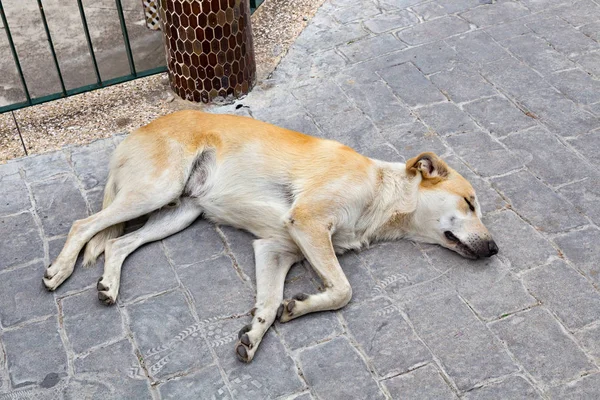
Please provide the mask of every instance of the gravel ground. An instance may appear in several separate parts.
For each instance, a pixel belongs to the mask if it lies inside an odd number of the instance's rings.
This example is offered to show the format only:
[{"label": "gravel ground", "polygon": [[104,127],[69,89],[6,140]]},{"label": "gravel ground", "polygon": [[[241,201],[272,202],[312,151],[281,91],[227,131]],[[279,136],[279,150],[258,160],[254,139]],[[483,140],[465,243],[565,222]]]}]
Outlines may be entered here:
[{"label": "gravel ground", "polygon": [[[159,74],[99,90],[19,110],[12,113],[0,114],[0,163],[29,154],[37,154],[59,149],[68,144],[83,144],[119,133],[131,131],[147,123],[157,117],[179,109],[201,108],[206,106],[181,100],[169,90],[166,74]],[[295,39],[325,0],[266,0],[252,16],[258,77],[258,86],[272,72]],[[23,148],[19,134],[20,130],[27,151]]]}]

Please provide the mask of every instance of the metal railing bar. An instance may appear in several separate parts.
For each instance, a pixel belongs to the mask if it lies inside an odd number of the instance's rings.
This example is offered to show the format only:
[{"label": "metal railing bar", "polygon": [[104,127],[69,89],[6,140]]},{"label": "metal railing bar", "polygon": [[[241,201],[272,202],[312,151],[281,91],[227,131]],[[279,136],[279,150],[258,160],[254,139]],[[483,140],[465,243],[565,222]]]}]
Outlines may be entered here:
[{"label": "metal railing bar", "polygon": [[121,27],[124,43],[129,64],[131,73],[134,77],[138,76],[136,72],[135,65],[131,48],[128,35],[127,29],[124,16],[121,0],[115,0],[116,5]]},{"label": "metal railing bar", "polygon": [[104,81],[101,86],[96,83],[72,89],[67,89],[66,94],[58,93],[52,94],[31,99],[26,102],[15,103],[5,106],[0,106],[0,113],[2,113],[19,109],[29,105],[35,105],[67,97],[73,95],[84,93],[92,90],[110,86],[121,83],[133,80],[135,78],[140,78],[168,71],[166,67],[162,66],[139,72],[136,76],[128,75],[111,79]]},{"label": "metal railing bar", "polygon": [[25,79],[12,37],[1,0],[0,1],[0,16],[6,32],[7,37],[13,58],[21,81],[27,101],[26,100],[25,105],[31,105],[31,98]]},{"label": "metal railing bar", "polygon": [[41,0],[37,0],[38,6],[42,20],[48,42],[50,49],[52,55],[59,79],[62,91],[62,93],[66,95],[66,90],[65,86],[60,67],[58,61],[53,43],[47,22],[47,21]]},{"label": "metal railing bar", "polygon": [[102,81],[94,51],[88,27],[87,21],[84,10],[81,0],[77,0],[79,10],[88,47],[93,64],[95,72],[97,79],[97,84],[102,87]]}]

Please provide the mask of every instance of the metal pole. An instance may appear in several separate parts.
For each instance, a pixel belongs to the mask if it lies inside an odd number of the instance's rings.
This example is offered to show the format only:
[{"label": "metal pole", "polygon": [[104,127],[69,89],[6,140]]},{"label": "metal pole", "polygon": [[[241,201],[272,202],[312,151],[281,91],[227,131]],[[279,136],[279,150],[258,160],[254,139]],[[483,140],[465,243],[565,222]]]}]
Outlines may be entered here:
[{"label": "metal pole", "polygon": [[5,14],[1,0],[0,1],[0,16],[6,31],[7,37],[16,66],[26,97],[28,105],[31,105],[31,99],[30,95],[23,73],[16,50]]},{"label": "metal pole", "polygon": [[93,64],[95,72],[97,78],[97,82],[99,86],[103,85],[98,66],[93,47],[84,10],[81,0],[77,0],[79,10],[87,43],[90,54]]},{"label": "metal pole", "polygon": [[134,77],[137,76],[133,57],[130,44],[122,7],[121,0],[115,0],[120,22],[124,43],[129,64],[131,73]]},{"label": "metal pole", "polygon": [[61,86],[62,92],[65,97],[67,94],[64,82],[56,54],[51,36],[47,22],[47,21],[41,0],[37,0],[38,6],[47,38],[50,49],[58,75]]}]

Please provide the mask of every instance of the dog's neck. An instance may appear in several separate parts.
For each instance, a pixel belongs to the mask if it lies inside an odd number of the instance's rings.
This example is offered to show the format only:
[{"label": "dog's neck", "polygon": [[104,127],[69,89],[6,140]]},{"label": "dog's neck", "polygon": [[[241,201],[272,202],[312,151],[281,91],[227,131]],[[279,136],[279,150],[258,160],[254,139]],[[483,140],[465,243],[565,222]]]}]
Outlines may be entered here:
[{"label": "dog's neck", "polygon": [[393,240],[409,236],[413,228],[418,205],[418,199],[419,185],[422,179],[420,174],[413,175],[406,173],[406,164],[376,161],[378,172],[378,180],[374,198],[366,214],[366,223],[372,224],[366,230],[371,241]]}]

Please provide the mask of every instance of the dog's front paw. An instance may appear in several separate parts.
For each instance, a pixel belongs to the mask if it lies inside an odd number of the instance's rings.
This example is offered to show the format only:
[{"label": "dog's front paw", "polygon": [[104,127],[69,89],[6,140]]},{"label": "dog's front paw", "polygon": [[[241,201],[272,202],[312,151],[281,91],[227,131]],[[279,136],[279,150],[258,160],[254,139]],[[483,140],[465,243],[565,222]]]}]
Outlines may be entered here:
[{"label": "dog's front paw", "polygon": [[104,277],[99,278],[97,285],[98,294],[98,298],[103,304],[107,305],[111,305],[115,303],[117,298],[118,292],[118,283],[112,282],[108,279]]},{"label": "dog's front paw", "polygon": [[48,266],[43,277],[43,283],[47,290],[52,291],[56,290],[71,274],[72,271],[61,269],[59,265],[55,264],[52,264]]},{"label": "dog's front paw", "polygon": [[277,318],[280,322],[284,323],[289,321],[304,314],[299,310],[302,306],[302,302],[306,301],[309,296],[303,293],[298,293],[291,298],[293,299],[286,299],[279,307],[277,313]]}]

